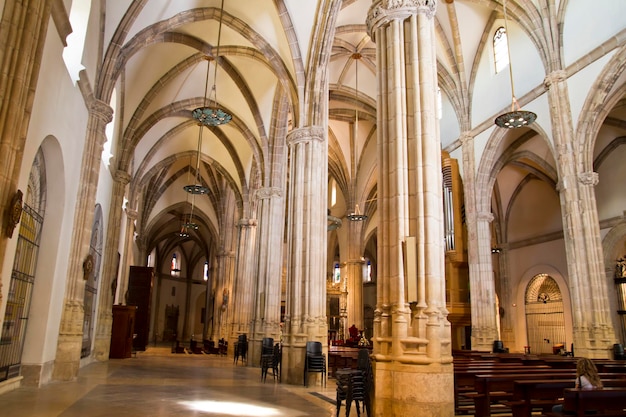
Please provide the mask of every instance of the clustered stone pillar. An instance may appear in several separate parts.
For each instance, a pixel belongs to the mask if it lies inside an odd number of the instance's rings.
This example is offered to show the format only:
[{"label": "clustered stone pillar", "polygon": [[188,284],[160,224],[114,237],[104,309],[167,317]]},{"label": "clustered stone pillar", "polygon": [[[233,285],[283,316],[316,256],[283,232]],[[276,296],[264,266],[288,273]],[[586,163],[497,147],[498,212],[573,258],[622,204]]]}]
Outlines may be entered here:
[{"label": "clustered stone pillar", "polygon": [[[347,283],[347,321],[346,325],[348,328],[354,325],[360,330],[364,330],[363,307],[363,269],[364,261],[359,258],[346,261]],[[347,329],[344,329],[344,334],[348,335]]]},{"label": "clustered stone pillar", "polygon": [[229,351],[232,352],[239,335],[244,334],[249,337],[250,326],[252,317],[252,308],[254,297],[253,292],[255,288],[254,260],[256,259],[255,250],[255,246],[256,228],[257,224],[256,219],[241,219],[239,222],[238,248],[237,253],[235,277],[233,284],[233,301],[231,305],[230,321],[231,327],[229,339]]},{"label": "clustered stone pillar", "polygon": [[[106,240],[101,284],[99,292],[98,317],[94,349],[94,357],[99,360],[107,360],[110,346],[110,340],[112,324],[112,306],[114,302],[117,285],[118,269],[119,265],[118,258],[118,243],[120,239],[120,235],[123,211],[122,204],[126,189],[131,177],[127,172],[119,170],[115,173],[109,215],[108,225],[119,225],[115,227],[109,227],[106,234]],[[130,244],[128,235],[133,233],[132,221],[137,218],[137,212],[132,210],[125,210],[129,221],[126,228],[126,245]]]},{"label": "clustered stone pillar", "polygon": [[283,189],[270,187],[257,190],[259,229],[257,235],[257,271],[255,290],[256,299],[254,305],[254,311],[251,330],[252,334],[248,358],[251,363],[259,363],[260,359],[262,338],[271,337],[278,343],[280,336],[280,323],[283,239],[284,221],[284,210]]},{"label": "clustered stone pillar", "polygon": [[498,329],[496,321],[496,302],[495,285],[492,261],[491,246],[491,225],[495,216],[490,212],[481,212],[476,214],[475,219],[476,228],[475,232],[476,236],[470,239],[477,247],[475,260],[470,259],[470,284],[472,292],[471,307],[472,333],[472,349],[486,351],[492,351],[494,340],[499,340]]},{"label": "clustered stone pillar", "polygon": [[557,153],[557,163],[560,179],[557,186],[560,196],[564,229],[564,234],[572,303],[573,309],[573,337],[576,354],[596,358],[610,357],[609,348],[617,341],[611,321],[609,294],[605,277],[599,224],[593,187],[599,179],[596,172],[583,172],[585,165],[577,151],[583,147],[574,136],[574,132],[567,83],[567,74],[561,69],[548,74],[543,83],[547,86],[554,140]]},{"label": "clustered stone pillar", "polygon": [[[377,305],[375,313],[373,351],[376,394],[373,406],[375,416],[400,416],[411,415],[448,417],[454,415],[454,386],[450,339],[450,329],[445,302],[444,240],[441,153],[437,115],[437,87],[434,16],[437,2],[432,0],[407,0],[399,1],[375,0],[370,8],[367,20],[370,36],[376,42],[378,87],[377,130],[379,172],[378,207],[380,213],[377,282]],[[410,264],[416,268],[411,275],[404,267]],[[409,309],[409,302],[415,302],[413,309]]]},{"label": "clustered stone pillar", "polygon": [[97,186],[99,178],[99,170],[103,145],[106,139],[105,127],[112,119],[113,110],[108,104],[87,94],[86,99],[89,111],[85,145],[81,167],[81,173],[76,202],[72,241],[69,256],[69,262],[65,293],[64,306],[61,319],[56,357],[52,376],[53,380],[71,380],[77,377],[80,364],[83,330],[83,302],[85,282],[83,275],[83,261],[89,250]]},{"label": "clustered stone pillar", "polygon": [[325,129],[317,126],[294,129],[288,136],[290,159],[289,208],[287,238],[288,244],[286,306],[283,363],[283,377],[289,383],[301,383],[303,376],[306,341],[319,341],[327,350],[328,327],[326,313],[326,267],[327,213],[326,200],[319,197],[327,195],[327,146]]},{"label": "clustered stone pillar", "polygon": [[[0,50],[0,65],[3,69],[0,73],[0,224],[4,228],[7,209],[13,195],[17,190],[20,170],[15,168],[21,166],[29,121],[32,113],[33,97],[39,74],[41,59],[51,12],[52,0],[7,0],[2,2],[2,14],[0,24],[0,39],[2,43]],[[4,230],[0,230],[0,265],[4,264],[8,240]],[[0,303],[3,297],[2,284],[5,280],[0,271]]]},{"label": "clustered stone pillar", "polygon": [[465,208],[468,239],[468,259],[470,282],[473,294],[479,294],[479,297],[472,297],[471,321],[472,325],[472,336],[471,347],[476,350],[491,351],[493,345],[493,341],[498,339],[497,329],[493,307],[496,303],[495,298],[495,287],[492,262],[491,247],[491,233],[490,224],[494,216],[489,212],[485,211],[481,213],[478,211],[485,209],[483,200],[479,201],[479,196],[483,190],[477,190],[474,139],[469,133],[465,132],[461,136],[462,147]]}]

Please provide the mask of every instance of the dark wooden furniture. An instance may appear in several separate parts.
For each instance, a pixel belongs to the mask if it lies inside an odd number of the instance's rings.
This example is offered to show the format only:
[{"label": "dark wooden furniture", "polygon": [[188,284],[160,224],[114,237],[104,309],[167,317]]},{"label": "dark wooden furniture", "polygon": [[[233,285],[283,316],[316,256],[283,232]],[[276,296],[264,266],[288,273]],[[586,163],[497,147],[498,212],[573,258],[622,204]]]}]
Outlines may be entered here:
[{"label": "dark wooden furniture", "polygon": [[133,306],[114,305],[112,311],[112,326],[110,350],[109,358],[119,359],[130,358],[133,352],[133,339],[135,323],[136,310],[137,308]]},{"label": "dark wooden furniture", "polygon": [[599,390],[582,390],[570,388],[564,390],[564,409],[563,414],[548,412],[544,416],[559,416],[570,415],[580,417],[591,415],[598,417],[605,417],[626,416],[626,388],[620,387],[606,387]]},{"label": "dark wooden furniture", "polygon": [[136,337],[133,345],[136,351],[145,351],[149,341],[150,315],[151,297],[153,281],[154,271],[152,267],[134,266],[130,266],[127,304],[137,306],[135,328]]},{"label": "dark wooden furniture", "polygon": [[[552,380],[539,379],[535,380],[514,381],[514,388],[513,399],[509,404],[511,407],[513,417],[531,417],[533,411],[539,409],[543,412],[550,412],[553,406],[559,404],[563,403],[564,390],[573,387],[574,382],[570,379],[556,379]],[[622,379],[606,379],[602,382],[607,387],[617,387],[626,388],[626,378]]]},{"label": "dark wooden furniture", "polygon": [[[537,374],[532,372],[516,374],[499,374],[477,375],[475,381],[475,392],[464,394],[466,396],[473,399],[474,403],[475,417],[487,417],[491,416],[491,408],[496,405],[505,409],[506,402],[513,399],[514,382],[520,380],[537,379]],[[565,379],[569,378],[573,381],[576,375],[572,372],[560,373],[553,371],[553,373],[545,373],[540,376],[544,379]]]}]

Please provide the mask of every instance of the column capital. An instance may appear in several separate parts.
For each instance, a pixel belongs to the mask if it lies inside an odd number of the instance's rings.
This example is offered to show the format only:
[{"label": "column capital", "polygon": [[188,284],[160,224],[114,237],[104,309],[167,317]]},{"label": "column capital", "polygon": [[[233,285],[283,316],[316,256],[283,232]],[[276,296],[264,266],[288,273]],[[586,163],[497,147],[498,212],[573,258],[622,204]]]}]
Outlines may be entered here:
[{"label": "column capital", "polygon": [[480,221],[485,221],[490,223],[494,220],[494,216],[493,213],[489,212],[482,212],[477,214],[477,220]]},{"label": "column capital", "polygon": [[126,185],[130,182],[131,178],[130,174],[129,174],[125,171],[121,170],[117,170],[114,174],[114,181],[121,183],[122,185]]},{"label": "column capital", "polygon": [[235,252],[230,250],[225,249],[221,249],[223,250],[220,250],[217,256],[219,258],[223,258],[227,257],[234,258],[236,254]]},{"label": "column capital", "polygon": [[375,38],[375,31],[380,27],[387,24],[390,20],[403,20],[412,15],[419,14],[423,14],[430,18],[434,17],[437,5],[437,0],[375,0],[369,10],[366,21],[368,29],[368,33],[373,41]]},{"label": "column capital", "polygon": [[578,181],[583,185],[590,186],[594,186],[598,184],[599,180],[599,174],[596,172],[584,172],[578,174]]},{"label": "column capital", "polygon": [[101,100],[93,98],[95,99],[89,101],[89,113],[97,118],[105,124],[112,122],[113,110],[109,104]]},{"label": "column capital", "polygon": [[566,71],[562,70],[557,70],[548,74],[544,79],[544,85],[549,89],[553,84],[565,81],[567,79],[567,75]]},{"label": "column capital", "polygon": [[256,199],[259,200],[275,198],[279,198],[283,196],[283,192],[281,188],[275,187],[268,187],[264,188],[261,188],[256,190],[255,195]]},{"label": "column capital", "polygon": [[291,145],[296,144],[302,142],[309,142],[315,140],[320,142],[324,142],[324,137],[325,131],[323,127],[319,126],[308,126],[306,127],[296,128],[287,134],[287,142]]},{"label": "column capital", "polygon": [[464,133],[463,131],[459,137],[459,140],[463,146],[468,145],[473,145],[474,137],[470,132],[464,131]]},{"label": "column capital", "polygon": [[248,227],[252,227],[257,226],[257,219],[252,219],[240,219],[238,222],[238,226],[241,228]]},{"label": "column capital", "polygon": [[125,210],[127,217],[131,220],[136,220],[138,217],[138,211],[133,209],[127,208]]}]

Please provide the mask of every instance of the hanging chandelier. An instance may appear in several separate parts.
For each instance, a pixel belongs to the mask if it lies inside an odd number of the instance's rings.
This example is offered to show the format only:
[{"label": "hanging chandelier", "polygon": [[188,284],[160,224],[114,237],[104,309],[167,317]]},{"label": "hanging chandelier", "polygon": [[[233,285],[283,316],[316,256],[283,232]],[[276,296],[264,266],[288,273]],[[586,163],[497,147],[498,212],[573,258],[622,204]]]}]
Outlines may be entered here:
[{"label": "hanging chandelier", "polygon": [[[217,106],[216,86],[217,72],[217,62],[219,55],[224,4],[224,0],[221,3],[217,43],[215,57],[206,56],[207,67],[204,90],[204,98],[203,103],[209,103],[209,106],[198,107],[192,111],[192,117],[198,122],[199,128],[199,133],[196,157],[195,182],[184,186],[184,190],[193,195],[199,195],[208,194],[209,190],[201,181],[200,165],[203,130],[205,126],[217,126],[225,124],[232,120],[232,116]],[[210,97],[208,97],[208,91],[210,68],[210,61],[215,61],[214,69],[213,84]]]},{"label": "hanging chandelier", "polygon": [[211,57],[206,57],[208,64],[205,85],[204,103],[207,103],[207,96],[208,82],[210,70],[210,63],[213,59],[215,62],[214,69],[213,84],[211,90],[211,94],[208,106],[199,107],[193,110],[192,113],[193,118],[202,126],[217,126],[229,123],[232,119],[232,115],[218,107],[217,99],[216,86],[217,72],[221,38],[222,21],[224,6],[224,0],[221,3],[220,14],[217,44],[216,48],[215,59]]},{"label": "hanging chandelier", "polygon": [[[197,230],[199,226],[195,223],[193,223],[193,214],[195,202],[195,195],[192,195],[192,203],[190,212],[187,218],[187,216],[183,214],[181,227],[179,233],[179,237],[184,238],[182,239],[190,237],[189,231],[190,229]],[[186,206],[189,202],[189,193],[187,193],[186,202]],[[189,182],[189,178],[190,168],[187,172],[187,182]],[[191,156],[190,158],[190,166],[191,164]]]},{"label": "hanging chandelier", "polygon": [[368,217],[367,215],[360,212],[358,204],[357,205],[356,203],[354,212],[351,213],[347,215],[348,220],[356,222],[359,221],[363,221],[367,219]]},{"label": "hanging chandelier", "polygon": [[[356,52],[351,55],[351,57],[355,63],[355,89],[356,91],[355,96],[356,100],[354,134],[355,139],[354,154],[354,167],[355,187],[356,189],[357,173],[357,165],[358,165],[356,153],[357,153],[357,146],[356,139],[358,136],[358,129],[359,119],[358,108],[359,104],[358,102],[359,98],[358,77],[358,63],[362,56],[360,53]],[[365,221],[368,217],[367,215],[360,212],[358,204],[355,204],[355,210],[351,213],[347,215],[347,219],[354,222]],[[354,190],[354,191],[356,195],[356,190]]]},{"label": "hanging chandelier", "polygon": [[500,127],[507,128],[519,128],[527,126],[533,123],[536,119],[537,115],[533,112],[520,109],[518,102],[515,96],[511,55],[510,48],[509,33],[507,19],[506,0],[503,1],[504,21],[506,35],[507,49],[509,60],[509,73],[511,89],[512,102],[510,111],[500,115],[495,120],[495,124]]}]

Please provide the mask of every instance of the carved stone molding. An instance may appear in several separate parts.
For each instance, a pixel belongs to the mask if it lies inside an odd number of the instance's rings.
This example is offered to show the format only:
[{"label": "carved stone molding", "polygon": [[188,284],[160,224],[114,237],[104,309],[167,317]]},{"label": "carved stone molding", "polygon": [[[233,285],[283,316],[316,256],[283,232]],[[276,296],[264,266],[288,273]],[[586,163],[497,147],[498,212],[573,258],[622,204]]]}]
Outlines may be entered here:
[{"label": "carved stone molding", "polygon": [[287,142],[291,145],[303,142],[317,141],[322,142],[324,141],[324,136],[325,132],[323,127],[318,126],[310,126],[292,130],[287,136]]},{"label": "carved stone molding", "polygon": [[374,42],[375,40],[375,33],[378,28],[385,25],[392,20],[404,20],[412,15],[419,14],[424,14],[430,18],[434,17],[436,10],[437,0],[378,0],[373,3],[368,12],[367,21],[368,33]]},{"label": "carved stone molding", "polygon": [[477,214],[477,220],[480,221],[485,221],[489,222],[489,223],[493,221],[495,217],[494,217],[493,213],[489,212],[483,212]]},{"label": "carved stone molding", "polygon": [[138,211],[133,209],[127,208],[125,210],[127,216],[130,220],[134,220],[138,218]]},{"label": "carved stone molding", "polygon": [[256,199],[260,200],[264,199],[277,198],[281,198],[283,193],[281,188],[275,187],[266,187],[268,188],[263,188],[256,190],[255,195]]},{"label": "carved stone molding", "polygon": [[557,70],[548,74],[544,79],[544,85],[549,89],[553,84],[565,81],[567,80],[567,75],[566,71],[562,70]]},{"label": "carved stone molding", "polygon": [[463,146],[468,145],[472,145],[475,137],[468,132],[462,132],[459,138],[459,140]]},{"label": "carved stone molding", "polygon": [[252,227],[257,226],[257,219],[240,219],[238,223],[238,226],[241,227]]},{"label": "carved stone molding", "polygon": [[594,186],[598,184],[599,180],[599,174],[596,172],[583,172],[578,175],[578,180],[581,184],[589,186]]},{"label": "carved stone molding", "polygon": [[21,217],[23,206],[23,195],[22,191],[18,189],[13,195],[9,204],[7,207],[5,217],[5,233],[8,238],[12,238],[13,232],[15,228],[19,222]]},{"label": "carved stone molding", "polygon": [[236,256],[236,252],[232,251],[233,250],[221,249],[217,255],[218,258],[235,258]]},{"label": "carved stone molding", "polygon": [[105,124],[111,123],[113,114],[113,109],[109,105],[109,104],[101,100],[94,99],[89,102],[89,109],[90,113],[96,117]]},{"label": "carved stone molding", "polygon": [[117,170],[114,175],[114,180],[123,184],[123,185],[127,185],[130,181],[132,176],[125,171],[121,170]]},{"label": "carved stone molding", "polygon": [[92,255],[88,254],[85,259],[83,263],[83,278],[86,282],[88,280],[94,268],[94,259]]}]

